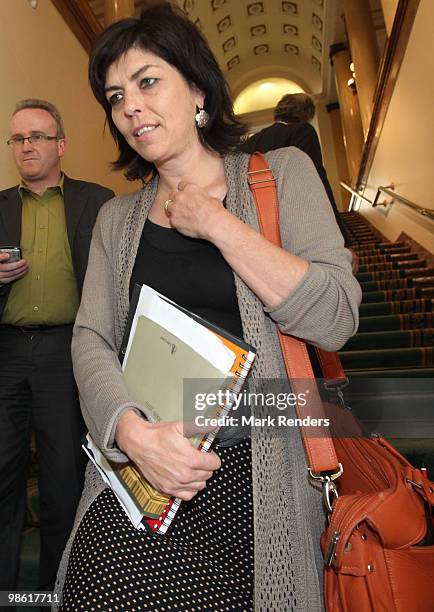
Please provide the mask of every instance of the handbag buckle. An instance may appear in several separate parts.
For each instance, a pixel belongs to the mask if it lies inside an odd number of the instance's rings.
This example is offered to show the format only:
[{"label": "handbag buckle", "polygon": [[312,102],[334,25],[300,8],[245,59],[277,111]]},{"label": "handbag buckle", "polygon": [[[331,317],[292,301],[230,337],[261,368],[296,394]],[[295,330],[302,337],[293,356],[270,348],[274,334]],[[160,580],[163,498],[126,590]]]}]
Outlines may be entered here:
[{"label": "handbag buckle", "polygon": [[322,491],[324,503],[329,514],[333,513],[333,502],[337,500],[339,496],[336,486],[334,481],[342,475],[343,471],[343,467],[341,463],[338,464],[339,468],[338,471],[332,474],[323,475],[320,473],[315,473],[308,467],[308,472],[310,477],[315,480],[319,480],[322,484]]},{"label": "handbag buckle", "polygon": [[335,381],[324,381],[323,386],[327,391],[336,393],[339,403],[342,407],[348,409],[346,410],[351,410],[351,407],[347,405],[343,393],[343,389],[349,385],[349,380],[347,376],[345,379],[338,379]]},{"label": "handbag buckle", "polygon": [[269,178],[261,179],[263,178],[254,178],[257,174],[269,172],[273,173],[272,172],[271,170],[268,166],[267,168],[249,171],[247,172],[248,178],[248,182],[250,186],[254,185],[258,183],[261,183],[273,181],[274,179],[273,175]]},{"label": "handbag buckle", "polygon": [[349,379],[346,375],[345,378],[339,379],[332,379],[334,380],[328,379],[324,380],[323,385],[325,389],[330,391],[334,391],[338,389],[343,389],[349,385]]},{"label": "handbag buckle", "polygon": [[331,479],[327,479],[323,484],[323,488],[322,490],[324,503],[329,514],[333,513],[333,502],[338,500],[339,496],[335,483]]},{"label": "handbag buckle", "polygon": [[335,553],[337,545],[340,539],[340,534],[339,530],[334,531],[327,549],[324,560],[327,567],[330,567],[335,557]]}]

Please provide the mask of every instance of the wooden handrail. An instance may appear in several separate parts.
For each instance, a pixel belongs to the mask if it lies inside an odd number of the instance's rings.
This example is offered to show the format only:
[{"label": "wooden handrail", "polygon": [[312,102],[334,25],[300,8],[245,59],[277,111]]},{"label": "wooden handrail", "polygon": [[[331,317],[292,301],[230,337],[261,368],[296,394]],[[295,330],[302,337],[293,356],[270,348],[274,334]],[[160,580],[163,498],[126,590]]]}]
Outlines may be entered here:
[{"label": "wooden handrail", "polygon": [[87,53],[89,53],[95,40],[103,28],[93,12],[87,0],[52,0],[54,5],[77,38]]},{"label": "wooden handrail", "polygon": [[362,187],[366,184],[380,138],[382,129],[401,65],[403,60],[420,0],[399,0],[393,26],[383,58],[374,99],[374,105],[369,130],[363,150],[358,177],[356,183],[356,187]]}]

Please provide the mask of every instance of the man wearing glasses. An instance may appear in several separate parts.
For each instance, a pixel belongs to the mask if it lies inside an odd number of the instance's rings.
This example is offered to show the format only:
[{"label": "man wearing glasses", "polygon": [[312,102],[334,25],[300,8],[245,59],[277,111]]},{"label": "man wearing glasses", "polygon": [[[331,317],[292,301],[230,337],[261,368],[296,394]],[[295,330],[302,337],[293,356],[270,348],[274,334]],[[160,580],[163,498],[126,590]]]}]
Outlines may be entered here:
[{"label": "man wearing glasses", "polygon": [[[70,352],[72,328],[79,302],[86,269],[93,225],[101,205],[115,194],[110,190],[97,184],[71,179],[61,172],[61,159],[65,152],[65,133],[62,119],[55,105],[42,100],[23,100],[17,104],[10,122],[10,137],[7,143],[11,148],[21,180],[19,185],[0,192],[0,351],[2,364],[0,370],[0,591],[16,588],[21,533],[24,521],[26,473],[32,429],[36,435],[39,474],[41,547],[38,589],[52,590],[60,558],[69,534],[82,489],[84,458],[80,445],[84,429],[73,375]],[[1,248],[8,246],[22,247],[17,261]]]}]

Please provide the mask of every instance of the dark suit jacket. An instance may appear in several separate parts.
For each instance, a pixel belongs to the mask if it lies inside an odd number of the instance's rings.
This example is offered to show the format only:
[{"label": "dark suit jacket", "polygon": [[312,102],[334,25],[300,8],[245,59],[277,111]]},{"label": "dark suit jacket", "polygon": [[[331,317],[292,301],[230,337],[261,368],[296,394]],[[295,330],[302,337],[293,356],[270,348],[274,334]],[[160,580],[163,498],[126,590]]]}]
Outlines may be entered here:
[{"label": "dark suit jacket", "polygon": [[352,243],[351,238],[340,217],[331,187],[329,183],[323,163],[321,149],[317,134],[313,126],[308,123],[299,123],[291,124],[275,123],[253,135],[242,144],[240,149],[245,152],[252,153],[257,151],[263,153],[272,150],[284,147],[294,146],[305,152],[312,160],[322,181],[335,215],[338,224],[345,241],[345,246],[349,247]]},{"label": "dark suit jacket", "polygon": [[[93,227],[99,210],[104,203],[115,195],[113,191],[98,184],[72,179],[65,175],[64,182],[64,202],[67,230],[75,275],[80,297],[86,270]],[[22,204],[17,185],[11,188],[0,192],[0,246],[19,246],[21,237],[21,218]],[[0,285],[0,316],[3,311],[11,288],[11,284]]]}]

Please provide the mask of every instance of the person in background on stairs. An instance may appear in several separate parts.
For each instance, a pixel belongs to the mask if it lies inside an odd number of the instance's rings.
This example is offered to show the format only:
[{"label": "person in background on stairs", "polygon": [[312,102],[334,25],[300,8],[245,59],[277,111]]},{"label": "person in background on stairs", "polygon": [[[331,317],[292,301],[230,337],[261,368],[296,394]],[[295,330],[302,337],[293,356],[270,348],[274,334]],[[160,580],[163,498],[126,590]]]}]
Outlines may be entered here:
[{"label": "person in background on stairs", "polygon": [[[294,146],[265,154],[276,179],[281,206],[280,227],[284,249],[277,246],[258,233],[256,208],[248,183],[249,155],[238,151],[240,135],[247,129],[234,115],[225,77],[200,30],[174,5],[165,3],[144,10],[140,18],[117,21],[100,34],[90,55],[89,75],[93,93],[105,111],[106,119],[120,152],[115,166],[132,179],[149,177],[141,191],[110,200],[102,209],[94,230],[82,301],[74,329],[73,360],[83,414],[95,444],[115,464],[131,459],[153,488],[184,500],[167,534],[162,535],[135,528],[114,494],[90,462],[75,525],[59,569],[56,593],[61,594],[61,610],[223,610],[291,610],[315,612],[322,610],[322,559],[318,537],[325,521],[320,491],[308,481],[302,441],[297,427],[288,427],[282,436],[255,432],[254,439],[230,430],[209,453],[199,453],[183,435],[182,421],[151,423],[149,407],[132,400],[118,358],[134,284],[144,284],[256,346],[257,356],[251,372],[252,380],[287,379],[275,323],[286,333],[302,337],[327,350],[338,350],[357,329],[360,288],[351,271],[351,255],[346,249],[321,182],[310,159]],[[160,384],[172,384],[161,372]]]},{"label": "person in background on stairs", "polygon": [[264,153],[278,148],[294,146],[306,153],[312,160],[323,184],[345,242],[345,246],[350,249],[352,256],[352,263],[353,273],[357,273],[358,261],[357,253],[351,248],[352,239],[340,217],[336,202],[323,163],[321,148],[317,134],[311,123],[315,115],[315,105],[312,97],[305,93],[285,94],[278,103],[274,111],[274,123],[254,134],[242,142],[240,150],[249,153],[260,152]]},{"label": "person in background on stairs", "polygon": [[[64,124],[57,108],[45,100],[29,99],[18,102],[10,120],[10,136],[8,140],[21,180],[20,184],[0,192],[0,350],[2,361],[0,372],[0,590],[15,590],[18,573],[21,535],[25,513],[26,475],[32,428],[36,434],[39,480],[41,546],[38,590],[52,591],[60,558],[71,528],[82,489],[85,462],[80,444],[84,429],[72,367],[70,347],[73,327],[85,274],[93,225],[101,205],[113,196],[113,191],[96,184],[72,179],[61,172],[61,162],[66,146]],[[21,247],[21,254],[16,259],[1,250],[5,246]]]}]

